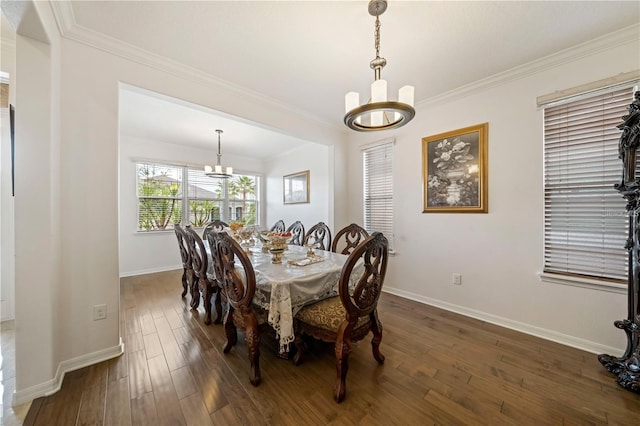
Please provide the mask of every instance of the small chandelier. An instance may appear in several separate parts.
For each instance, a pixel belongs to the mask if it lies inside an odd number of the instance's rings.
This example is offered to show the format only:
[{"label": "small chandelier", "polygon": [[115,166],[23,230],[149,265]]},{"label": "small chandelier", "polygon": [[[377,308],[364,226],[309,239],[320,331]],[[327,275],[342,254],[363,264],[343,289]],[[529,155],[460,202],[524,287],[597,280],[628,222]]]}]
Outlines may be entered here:
[{"label": "small chandelier", "polygon": [[206,176],[214,178],[220,178],[224,179],[232,177],[233,172],[232,167],[227,167],[223,168],[221,165],[221,156],[220,134],[224,132],[221,129],[215,130],[218,134],[218,143],[217,160],[216,164],[213,168],[207,165],[204,168]]},{"label": "small chandelier", "polygon": [[368,7],[369,14],[376,17],[375,28],[375,41],[376,57],[370,62],[370,66],[374,71],[374,81],[371,86],[371,97],[369,103],[360,105],[358,92],[350,92],[346,94],[345,99],[346,114],[343,122],[350,128],[357,131],[371,131],[392,129],[405,125],[416,115],[413,107],[414,99],[414,86],[408,86],[400,87],[398,101],[387,101],[387,82],[381,78],[381,70],[386,64],[386,59],[379,57],[380,43],[380,25],[379,16],[387,10],[387,0],[370,0]]}]

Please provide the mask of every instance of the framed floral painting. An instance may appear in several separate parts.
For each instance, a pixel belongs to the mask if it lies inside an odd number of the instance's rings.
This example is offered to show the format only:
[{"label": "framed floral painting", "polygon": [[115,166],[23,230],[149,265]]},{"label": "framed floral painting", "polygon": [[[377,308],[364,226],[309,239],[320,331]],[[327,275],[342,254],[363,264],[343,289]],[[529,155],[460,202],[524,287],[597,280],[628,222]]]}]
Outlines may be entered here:
[{"label": "framed floral painting", "polygon": [[423,182],[423,213],[488,213],[487,172],[487,155],[488,123],[484,123],[428,137],[422,138]]}]

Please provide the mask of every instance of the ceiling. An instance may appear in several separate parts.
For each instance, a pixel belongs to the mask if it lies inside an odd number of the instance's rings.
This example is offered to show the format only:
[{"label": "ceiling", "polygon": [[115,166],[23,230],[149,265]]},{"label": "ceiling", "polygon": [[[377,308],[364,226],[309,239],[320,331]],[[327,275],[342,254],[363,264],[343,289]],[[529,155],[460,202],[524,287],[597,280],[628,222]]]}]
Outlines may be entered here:
[{"label": "ceiling", "polygon": [[[224,130],[220,137],[222,155],[229,154],[265,160],[300,147],[308,142],[265,128],[237,117],[146,90],[122,84],[119,97],[119,114],[120,130],[123,134],[140,138],[167,143],[183,145],[195,148],[216,151],[218,136],[215,129]],[[211,163],[216,161],[213,153],[207,160]]]},{"label": "ceiling", "polygon": [[[342,123],[344,112],[344,94],[349,91],[358,91],[365,100],[374,75],[368,64],[374,56],[374,18],[367,13],[367,1],[72,1],[73,15],[77,25],[205,72],[236,86],[271,99],[348,131]],[[387,10],[381,17],[381,55],[389,62],[381,74],[388,81],[390,98],[395,99],[399,87],[408,84],[415,86],[416,103],[631,25],[640,24],[640,1],[395,1],[391,0]],[[143,124],[160,136],[171,132],[165,129],[175,111],[148,117],[143,121],[132,113],[130,121],[136,121],[139,133]],[[201,116],[193,120],[205,124],[199,144],[213,140],[213,128]],[[233,138],[231,130],[223,135],[223,150],[225,137]]]}]

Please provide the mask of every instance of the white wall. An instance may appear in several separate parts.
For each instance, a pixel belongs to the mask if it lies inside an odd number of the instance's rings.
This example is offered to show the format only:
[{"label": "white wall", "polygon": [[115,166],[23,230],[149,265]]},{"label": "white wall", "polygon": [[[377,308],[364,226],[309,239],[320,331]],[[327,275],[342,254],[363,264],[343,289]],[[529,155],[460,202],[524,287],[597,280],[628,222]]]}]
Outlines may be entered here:
[{"label": "white wall", "polygon": [[[137,232],[136,160],[147,160],[189,165],[204,168],[204,159],[212,158],[213,154],[210,150],[203,150],[138,138],[120,134],[119,210],[119,254],[120,276],[125,276],[181,268],[182,264],[174,232]],[[235,173],[264,174],[262,160],[225,154],[225,164],[233,165]]]},{"label": "white wall", "polygon": [[[322,220],[333,230],[333,212],[329,210],[330,203],[333,198],[333,189],[330,185],[334,181],[330,178],[334,160],[330,157],[331,149],[325,145],[315,144],[307,144],[303,148],[291,151],[274,158],[266,163],[266,210],[267,214],[265,224],[268,229],[278,220],[282,219],[287,227],[297,220],[302,222],[306,230]],[[283,204],[283,176],[303,171],[310,170],[309,185],[309,203]]]},{"label": "white wall", "polygon": [[[65,322],[57,320],[59,312],[57,308],[61,287],[60,263],[61,259],[60,195],[60,165],[59,161],[60,137],[59,126],[60,116],[58,107],[60,98],[59,88],[55,83],[59,79],[60,57],[60,45],[51,15],[46,13],[40,15],[33,4],[21,3],[22,10],[15,18],[24,32],[19,31],[16,40],[16,77],[16,87],[15,218],[15,262],[16,284],[15,289],[16,367],[16,389],[23,389],[27,397],[31,395],[30,391],[55,376],[59,351],[58,339]],[[25,173],[36,169],[38,173]]]},{"label": "white wall", "polygon": [[[0,322],[14,318],[15,267],[14,263],[15,249],[14,199],[12,195],[10,126],[9,117],[9,109],[2,108],[1,112],[0,165],[0,293],[1,297],[0,306]],[[15,38],[2,37],[0,51],[0,70],[9,74],[9,103],[15,106],[16,78]],[[3,32],[8,31],[11,27],[2,13]]]},{"label": "white wall", "polygon": [[[362,205],[360,145],[386,137],[395,137],[394,166],[394,219],[396,256],[392,257],[385,286],[387,290],[415,299],[597,352],[619,351],[625,347],[625,334],[613,327],[613,321],[626,317],[626,295],[622,294],[543,282],[537,277],[543,266],[543,135],[542,112],[536,108],[536,97],[637,69],[640,65],[638,27],[546,59],[490,80],[469,86],[431,103],[419,106],[414,120],[403,128],[376,136],[352,134],[349,153],[350,214],[354,221],[362,221]],[[488,153],[489,159],[489,214],[422,214],[422,155],[421,138],[485,122],[489,123]],[[451,285],[453,272],[462,273],[462,285]]]}]

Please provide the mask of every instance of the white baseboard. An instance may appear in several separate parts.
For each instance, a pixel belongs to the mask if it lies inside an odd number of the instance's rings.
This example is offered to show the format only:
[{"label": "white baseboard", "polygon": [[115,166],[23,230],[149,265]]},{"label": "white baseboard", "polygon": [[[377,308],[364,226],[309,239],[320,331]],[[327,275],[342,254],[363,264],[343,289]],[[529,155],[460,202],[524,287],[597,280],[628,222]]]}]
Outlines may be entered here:
[{"label": "white baseboard", "polygon": [[568,346],[596,354],[606,353],[622,355],[623,349],[604,345],[553,331],[484,312],[453,304],[391,287],[385,286],[382,291],[449,311],[491,323],[500,326],[538,337]]},{"label": "white baseboard", "polygon": [[55,377],[40,384],[15,392],[13,396],[12,406],[21,405],[43,396],[48,396],[60,390],[65,374],[72,371],[117,357],[124,353],[124,344],[121,338],[119,345],[98,351],[61,362],[58,366]]},{"label": "white baseboard", "polygon": [[183,269],[182,264],[164,267],[153,268],[141,270],[124,272],[120,272],[120,278],[134,276],[147,274],[154,273],[169,271],[179,269]]}]

